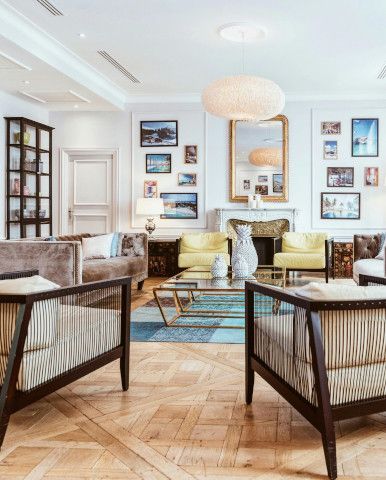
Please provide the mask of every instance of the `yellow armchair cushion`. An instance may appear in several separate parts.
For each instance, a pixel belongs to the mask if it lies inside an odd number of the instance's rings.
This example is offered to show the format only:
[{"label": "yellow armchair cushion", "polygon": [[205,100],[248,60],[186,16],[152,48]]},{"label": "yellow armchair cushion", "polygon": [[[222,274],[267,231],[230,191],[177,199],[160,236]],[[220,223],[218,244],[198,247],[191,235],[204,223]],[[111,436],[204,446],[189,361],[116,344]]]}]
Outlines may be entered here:
[{"label": "yellow armchair cushion", "polygon": [[[201,253],[181,253],[178,257],[178,264],[179,268],[187,268],[197,266],[211,266],[218,252],[212,253],[207,253],[203,252]],[[228,266],[230,264],[230,255],[226,253],[221,253],[225,260]]]},{"label": "yellow armchair cushion", "polygon": [[325,269],[325,257],[324,253],[310,253],[306,254],[302,253],[276,253],[274,256],[274,266],[287,268],[292,269],[305,269],[309,270],[318,269]]},{"label": "yellow armchair cushion", "polygon": [[210,232],[212,233],[190,234],[183,234],[181,238],[180,245],[180,253],[198,253],[202,252],[213,253],[228,253],[228,238],[226,234],[222,232]]},{"label": "yellow armchair cushion", "polygon": [[311,253],[315,254],[317,253],[324,254],[325,250],[325,241],[329,238],[328,234],[322,233],[308,233],[292,232],[288,232],[283,235],[282,240],[282,253]]}]

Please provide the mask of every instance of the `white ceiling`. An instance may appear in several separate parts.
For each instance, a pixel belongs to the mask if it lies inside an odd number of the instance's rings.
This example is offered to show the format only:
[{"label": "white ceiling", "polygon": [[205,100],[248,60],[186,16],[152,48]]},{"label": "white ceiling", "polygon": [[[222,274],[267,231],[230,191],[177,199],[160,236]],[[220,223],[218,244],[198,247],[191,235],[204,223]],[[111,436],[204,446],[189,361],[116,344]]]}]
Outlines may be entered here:
[{"label": "white ceiling", "polygon": [[[238,21],[247,21],[265,27],[268,33],[267,38],[259,43],[247,44],[245,48],[246,73],[267,77],[277,82],[288,96],[343,97],[386,97],[386,80],[378,80],[377,75],[386,61],[386,2],[381,0],[294,0],[290,1],[248,0],[109,0],[50,0],[65,16],[52,16],[35,0],[7,0],[8,3],[110,80],[112,88],[117,87],[125,92],[129,101],[138,96],[168,98],[172,96],[186,98],[199,95],[204,86],[218,77],[241,73],[241,46],[224,40],[215,32],[221,24]],[[68,77],[59,79],[56,72],[40,64],[30,74],[40,85],[31,85],[31,89],[52,87],[53,82],[72,83]],[[142,82],[135,85],[98,55],[97,50],[105,50]],[[0,88],[8,88],[9,81],[1,71]],[[92,103],[105,107],[103,100],[94,98]],[[79,39],[79,32],[85,33],[87,38]],[[0,51],[3,50],[3,40],[0,40]]]}]

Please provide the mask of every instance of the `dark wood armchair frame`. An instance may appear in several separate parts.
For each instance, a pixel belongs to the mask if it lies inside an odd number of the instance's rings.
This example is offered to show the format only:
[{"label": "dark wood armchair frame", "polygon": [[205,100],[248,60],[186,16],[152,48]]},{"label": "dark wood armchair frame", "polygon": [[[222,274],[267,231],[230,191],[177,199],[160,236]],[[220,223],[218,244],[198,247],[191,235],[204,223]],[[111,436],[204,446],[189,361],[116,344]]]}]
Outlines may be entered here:
[{"label": "dark wood armchair frame", "polygon": [[[386,308],[386,300],[371,300],[328,302],[319,302],[309,301],[283,290],[279,290],[262,284],[246,282],[245,295],[245,323],[246,327],[245,350],[245,393],[247,405],[252,402],[254,383],[254,374],[257,373],[281,395],[321,433],[328,475],[331,480],[335,480],[337,476],[336,443],[334,425],[335,421],[386,411],[386,396],[357,401],[337,406],[331,405],[319,312],[325,310],[354,310]],[[317,400],[317,408],[308,401],[256,355],[255,350],[255,339],[254,320],[255,313],[254,296],[255,292],[289,304],[300,307],[306,311],[307,321],[312,359],[312,365],[315,381],[315,388]],[[386,278],[382,278],[360,275],[360,285],[365,286],[370,284],[379,285],[386,285]]]},{"label": "dark wood armchair frame", "polygon": [[321,269],[309,269],[293,268],[295,269],[290,268],[286,268],[286,271],[289,272],[293,271],[293,272],[297,271],[308,272],[324,272],[325,276],[325,280],[327,284],[328,283],[330,274],[330,271],[333,271],[333,254],[332,256],[333,248],[333,239],[327,239],[329,240],[325,240],[325,268]]},{"label": "dark wood armchair frame", "polygon": [[[180,252],[181,237],[176,239],[177,249],[177,254],[176,259],[177,257],[177,262],[176,269],[177,273],[179,273],[187,269],[185,268],[180,268],[178,265],[178,259]],[[228,238],[228,253],[230,256],[231,258],[232,254],[232,239],[230,238]]]},{"label": "dark wood armchair frame", "polygon": [[[126,277],[112,280],[93,282],[75,286],[30,294],[16,295],[0,295],[0,303],[16,303],[20,305],[16,319],[14,332],[9,353],[8,360],[0,396],[0,448],[3,442],[9,422],[10,415],[30,404],[115,360],[120,358],[120,366],[122,389],[126,391],[129,385],[129,358],[130,348],[131,278]],[[26,392],[17,390],[17,382],[30,320],[34,302],[80,294],[110,287],[118,287],[121,286],[121,338],[120,345],[69,370]],[[39,274],[35,269],[21,272],[6,273],[0,274],[0,280],[33,276]]]}]

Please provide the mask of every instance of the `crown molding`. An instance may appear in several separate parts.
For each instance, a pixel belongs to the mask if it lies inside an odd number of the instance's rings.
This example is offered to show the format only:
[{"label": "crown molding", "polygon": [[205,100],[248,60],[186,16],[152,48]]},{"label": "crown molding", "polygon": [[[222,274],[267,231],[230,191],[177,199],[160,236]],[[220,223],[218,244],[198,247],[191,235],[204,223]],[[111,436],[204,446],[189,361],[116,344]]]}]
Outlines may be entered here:
[{"label": "crown molding", "polygon": [[50,35],[35,24],[5,1],[1,0],[0,1],[1,35],[31,54],[83,86],[119,109],[124,110],[127,99],[127,95],[125,91],[116,85],[85,61]]}]

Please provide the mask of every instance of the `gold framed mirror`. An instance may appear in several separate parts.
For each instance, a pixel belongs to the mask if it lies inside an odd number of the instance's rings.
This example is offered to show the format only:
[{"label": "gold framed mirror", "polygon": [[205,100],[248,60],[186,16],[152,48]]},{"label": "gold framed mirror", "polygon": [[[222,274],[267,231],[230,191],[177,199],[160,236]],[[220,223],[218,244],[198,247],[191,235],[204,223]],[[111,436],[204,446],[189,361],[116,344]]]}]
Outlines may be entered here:
[{"label": "gold framed mirror", "polygon": [[230,197],[230,202],[247,202],[249,194],[261,193],[263,201],[272,202],[288,202],[288,118],[282,114],[270,120],[255,122],[250,122],[235,120],[230,121],[230,170],[231,174]]}]

